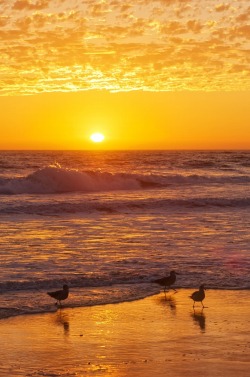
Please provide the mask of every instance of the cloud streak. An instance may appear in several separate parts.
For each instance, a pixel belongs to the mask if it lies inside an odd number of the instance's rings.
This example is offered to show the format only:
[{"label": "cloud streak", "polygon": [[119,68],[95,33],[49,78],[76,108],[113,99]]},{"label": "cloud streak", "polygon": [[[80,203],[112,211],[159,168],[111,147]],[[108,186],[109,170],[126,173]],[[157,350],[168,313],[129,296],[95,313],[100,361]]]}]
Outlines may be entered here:
[{"label": "cloud streak", "polygon": [[58,91],[77,91],[91,89],[105,89],[111,91],[146,90],[154,91],[189,90],[219,91],[250,90],[249,56],[250,44],[249,5],[248,1],[230,1],[218,3],[211,0],[200,1],[196,0],[136,0],[124,4],[117,0],[84,1],[78,0],[2,0],[0,4],[1,57],[0,68],[1,95],[22,95]]}]

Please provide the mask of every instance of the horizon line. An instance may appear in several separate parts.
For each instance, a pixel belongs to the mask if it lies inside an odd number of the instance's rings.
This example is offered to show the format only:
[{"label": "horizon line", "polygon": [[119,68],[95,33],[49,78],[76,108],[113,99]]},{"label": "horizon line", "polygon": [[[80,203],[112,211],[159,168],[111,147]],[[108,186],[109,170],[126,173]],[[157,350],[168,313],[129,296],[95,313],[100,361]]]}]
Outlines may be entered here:
[{"label": "horizon line", "polygon": [[165,149],[146,149],[148,148],[142,149],[0,149],[0,152],[63,152],[61,151],[68,152],[102,152],[133,152],[133,151],[137,152],[141,151],[156,152],[162,152],[167,151],[165,152],[178,151],[231,151],[250,151],[250,147],[248,148],[187,148]]}]

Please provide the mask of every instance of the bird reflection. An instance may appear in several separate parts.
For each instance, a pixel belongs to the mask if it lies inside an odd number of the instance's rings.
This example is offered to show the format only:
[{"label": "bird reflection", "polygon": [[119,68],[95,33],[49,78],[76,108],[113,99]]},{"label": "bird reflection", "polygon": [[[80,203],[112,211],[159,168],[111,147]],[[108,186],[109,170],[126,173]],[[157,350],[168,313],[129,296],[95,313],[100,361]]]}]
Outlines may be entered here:
[{"label": "bird reflection", "polygon": [[63,326],[64,331],[65,335],[68,335],[69,333],[70,328],[69,319],[68,315],[62,312],[61,308],[60,310],[56,312],[55,323],[60,326]]},{"label": "bird reflection", "polygon": [[195,309],[191,315],[193,319],[195,324],[199,325],[200,328],[202,332],[205,332],[206,324],[206,318],[203,312],[203,310],[199,311],[195,311]]},{"label": "bird reflection", "polygon": [[161,305],[165,307],[168,307],[172,313],[172,314],[176,314],[176,300],[174,296],[172,295],[166,295],[165,293],[164,297],[160,296],[158,301],[160,304]]}]

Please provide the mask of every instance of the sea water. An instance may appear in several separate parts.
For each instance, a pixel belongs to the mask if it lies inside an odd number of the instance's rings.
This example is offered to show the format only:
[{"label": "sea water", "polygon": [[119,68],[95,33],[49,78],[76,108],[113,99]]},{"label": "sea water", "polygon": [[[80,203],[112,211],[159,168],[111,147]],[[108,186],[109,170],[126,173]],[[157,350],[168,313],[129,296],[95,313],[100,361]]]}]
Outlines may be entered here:
[{"label": "sea water", "polygon": [[249,289],[250,253],[250,151],[48,151],[1,151],[0,159],[0,318],[29,313],[46,312],[56,310],[54,300],[45,292],[60,289],[63,284],[69,284],[70,296],[63,304],[69,307],[105,304],[133,300],[157,293],[161,288],[151,281],[174,270],[179,273],[174,287],[198,288],[201,283],[212,289]]}]

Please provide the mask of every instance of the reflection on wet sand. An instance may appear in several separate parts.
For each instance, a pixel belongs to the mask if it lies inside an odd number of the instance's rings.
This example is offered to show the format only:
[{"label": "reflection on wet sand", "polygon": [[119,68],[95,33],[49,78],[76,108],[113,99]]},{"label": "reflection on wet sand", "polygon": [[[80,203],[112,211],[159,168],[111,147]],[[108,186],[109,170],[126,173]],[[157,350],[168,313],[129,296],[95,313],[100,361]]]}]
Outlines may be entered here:
[{"label": "reflection on wet sand", "polygon": [[0,321],[1,345],[0,376],[47,376],[122,377],[126,376],[141,377],[156,377],[205,376],[248,377],[250,356],[248,327],[250,298],[248,290],[234,291],[209,290],[209,310],[198,307],[193,311],[189,296],[193,290],[180,289],[177,295],[165,295],[161,293],[141,300],[117,304],[78,308],[65,308],[52,313],[27,316],[21,316]]},{"label": "reflection on wet sand", "polygon": [[63,312],[64,311],[60,309],[55,313],[54,322],[55,324],[59,326],[63,326],[64,332],[65,335],[69,335],[70,325],[69,321],[69,317],[67,313]]},{"label": "reflection on wet sand", "polygon": [[191,316],[193,319],[195,324],[199,326],[201,330],[201,332],[205,332],[206,328],[206,318],[204,313],[203,310],[198,311],[196,310],[195,309],[191,315]]},{"label": "reflection on wet sand", "polygon": [[170,311],[172,314],[176,314],[176,300],[174,295],[166,295],[158,297],[158,300],[157,300],[159,304],[170,309]]}]

